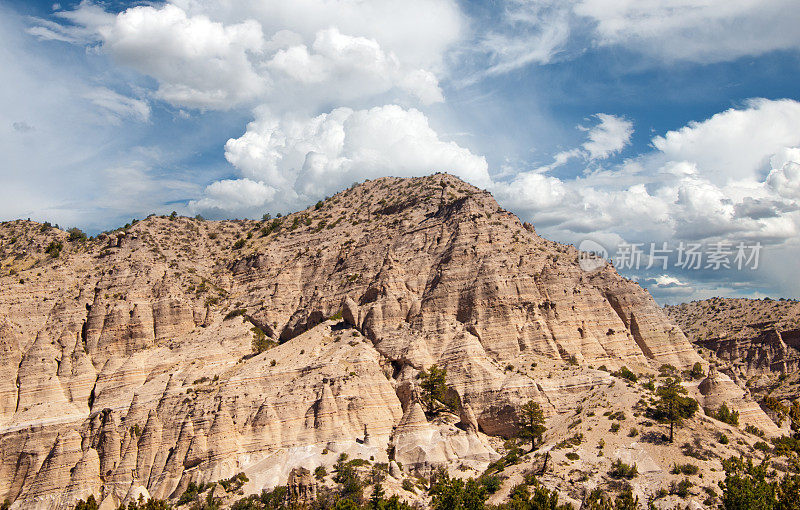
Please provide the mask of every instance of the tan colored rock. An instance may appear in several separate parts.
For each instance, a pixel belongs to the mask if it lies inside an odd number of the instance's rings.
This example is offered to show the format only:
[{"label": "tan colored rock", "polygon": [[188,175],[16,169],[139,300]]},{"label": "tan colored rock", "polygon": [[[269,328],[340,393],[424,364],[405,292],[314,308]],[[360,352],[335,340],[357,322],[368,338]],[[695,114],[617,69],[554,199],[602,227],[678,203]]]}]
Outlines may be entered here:
[{"label": "tan colored rock", "polygon": [[301,507],[310,505],[317,499],[317,483],[309,470],[302,468],[295,468],[290,472],[287,484],[288,488],[287,497],[287,503],[292,507],[298,506]]},{"label": "tan colored rock", "polygon": [[119,431],[119,426],[117,422],[115,413],[109,409],[101,411],[101,427],[98,438],[97,449],[100,461],[100,473],[103,478],[110,476],[113,473],[120,461],[121,457],[122,440]]},{"label": "tan colored rock", "polygon": [[97,450],[90,448],[83,453],[80,461],[73,468],[69,484],[61,498],[61,505],[67,508],[74,508],[75,503],[79,500],[86,500],[90,495],[94,495],[96,500],[100,500],[102,492],[102,482],[100,476],[100,460]]},{"label": "tan colored rock", "polygon": [[[162,434],[163,428],[160,420],[155,410],[151,410],[149,414],[148,419],[137,444],[137,458],[136,469],[137,477],[146,487],[151,477],[151,472],[158,453],[162,446]],[[155,478],[160,473],[153,473]]]},{"label": "tan colored rock", "polygon": [[717,411],[724,403],[731,409],[739,412],[739,421],[742,425],[749,424],[757,427],[773,438],[780,434],[778,427],[750,397],[725,374],[718,371],[715,366],[711,366],[707,377],[701,381],[697,388],[701,396],[700,403],[703,408]]},{"label": "tan colored rock", "polygon": [[[517,431],[519,405],[532,399],[541,404],[547,416],[557,420],[586,395],[609,386],[610,377],[587,366],[629,366],[650,373],[666,362],[684,370],[701,360],[689,342],[644,290],[606,266],[590,273],[579,268],[577,249],[548,241],[499,206],[489,194],[445,174],[413,179],[383,178],[347,190],[310,209],[282,218],[279,230],[257,220],[214,222],[188,218],[149,217],[122,232],[72,244],[62,231],[23,221],[0,223],[0,253],[10,254],[17,275],[0,275],[0,496],[15,501],[69,486],[80,493],[96,486],[94,450],[105,508],[142,494],[175,498],[192,481],[213,481],[244,471],[254,480],[248,491],[285,483],[291,467],[321,465],[342,451],[383,460],[390,440],[396,445],[398,459],[414,471],[427,472],[435,466],[464,466],[478,474],[497,455],[484,434],[511,436]],[[447,369],[447,383],[464,406],[460,416],[442,415],[429,423],[416,402],[419,371],[435,364]],[[252,340],[261,335],[282,343],[252,356]],[[52,239],[65,243],[58,260],[45,256],[44,250]],[[80,480],[62,472],[69,462],[80,467]],[[56,437],[64,444],[51,456]],[[342,320],[324,320],[341,312]],[[239,238],[244,247],[232,249]]]},{"label": "tan colored rock", "polygon": [[75,431],[70,431],[58,436],[54,446],[40,467],[34,479],[23,495],[23,508],[39,508],[43,501],[47,505],[59,506],[63,491],[70,485],[71,473],[82,458],[81,449],[81,436]]},{"label": "tan colored rock", "polygon": [[191,440],[190,445],[185,458],[184,465],[187,468],[195,467],[208,460],[208,443],[206,435],[203,429],[199,429]]},{"label": "tan colored rock", "polygon": [[11,420],[17,408],[17,373],[22,356],[16,332],[8,319],[0,316],[0,428]]}]

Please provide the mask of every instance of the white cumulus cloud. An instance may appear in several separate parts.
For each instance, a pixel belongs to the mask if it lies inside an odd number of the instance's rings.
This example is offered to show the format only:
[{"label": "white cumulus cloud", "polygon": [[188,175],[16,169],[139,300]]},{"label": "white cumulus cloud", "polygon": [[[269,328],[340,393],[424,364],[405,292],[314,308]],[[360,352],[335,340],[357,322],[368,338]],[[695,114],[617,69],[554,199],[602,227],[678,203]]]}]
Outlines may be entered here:
[{"label": "white cumulus cloud", "polygon": [[762,178],[768,168],[769,158],[786,148],[800,145],[800,103],[792,100],[770,100],[758,98],[747,101],[743,108],[731,108],[700,122],[691,122],[685,127],[654,138],[653,143],[667,161],[691,161],[713,182],[720,184],[735,180]]},{"label": "white cumulus cloud", "polygon": [[213,182],[205,188],[202,199],[190,201],[188,205],[190,211],[199,212],[216,217],[251,217],[264,210],[269,203],[274,200],[277,190],[271,186],[259,181],[244,178],[242,179],[229,179]]},{"label": "white cumulus cloud", "polygon": [[[268,104],[275,110],[314,112],[332,105],[360,105],[369,99],[391,92],[428,104],[443,101],[438,74],[443,72],[444,53],[461,35],[463,21],[456,4],[442,0],[416,0],[400,4],[379,1],[369,4],[347,1],[333,4],[311,1],[279,3],[176,1],[157,6],[143,5],[129,8],[115,15],[106,12],[98,4],[85,0],[73,10],[58,11],[53,15],[66,21],[35,19],[28,32],[42,39],[94,45],[120,63],[155,79],[159,85],[155,96],[176,106],[219,110]],[[424,20],[417,14],[423,11],[441,16],[436,21]],[[332,14],[328,19],[318,17],[323,11]]]},{"label": "white cumulus cloud", "polygon": [[589,154],[589,159],[604,159],[620,151],[629,144],[633,131],[633,123],[623,118],[609,114],[599,113],[594,116],[601,122],[596,126],[588,130],[588,139],[582,146]]},{"label": "white cumulus cloud", "polygon": [[[549,167],[532,172],[522,172],[506,183],[496,183],[493,189],[501,201],[564,238],[577,238],[587,233],[607,235],[614,233],[634,239],[689,239],[693,240],[744,239],[775,243],[800,234],[800,216],[797,211],[800,183],[800,103],[790,100],[752,99],[741,108],[727,110],[652,139],[654,150],[615,166],[593,170],[575,178],[561,178],[548,175]],[[562,152],[564,158],[577,157],[582,151],[600,160],[625,146],[630,135],[623,121],[599,117],[602,123],[587,132],[588,141],[580,148]]]},{"label": "white cumulus cloud", "polygon": [[[240,171],[243,179],[279,190],[274,201],[277,208],[286,209],[301,207],[325,195],[337,192],[347,183],[388,175],[405,177],[426,175],[438,171],[449,172],[477,185],[487,187],[491,184],[486,160],[451,141],[442,140],[430,126],[425,115],[416,109],[405,109],[395,104],[361,110],[341,108],[310,118],[277,117],[266,110],[261,110],[242,136],[228,141],[225,148],[227,160]],[[198,210],[208,207],[220,207],[227,195],[214,188],[207,190],[205,197],[193,205]],[[225,190],[232,190],[236,181],[225,181]]]},{"label": "white cumulus cloud", "polygon": [[177,104],[194,107],[227,108],[258,97],[265,91],[266,83],[256,71],[250,59],[250,54],[259,54],[264,44],[263,35],[259,24],[251,20],[231,25],[225,25],[201,15],[190,17],[180,8],[168,4],[159,8],[148,6],[133,7],[118,14],[110,24],[104,24],[97,27],[104,49],[120,62],[154,78],[159,82],[158,94],[162,99]]}]

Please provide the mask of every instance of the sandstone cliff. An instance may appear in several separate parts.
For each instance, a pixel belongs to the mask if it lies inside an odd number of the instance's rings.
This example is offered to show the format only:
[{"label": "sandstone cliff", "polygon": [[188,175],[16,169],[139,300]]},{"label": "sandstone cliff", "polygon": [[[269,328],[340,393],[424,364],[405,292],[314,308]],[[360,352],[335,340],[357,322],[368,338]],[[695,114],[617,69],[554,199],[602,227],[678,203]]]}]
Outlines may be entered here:
[{"label": "sandstone cliff", "polygon": [[[69,240],[66,233],[31,222],[10,222],[0,226],[0,500],[9,499],[15,508],[66,508],[89,493],[111,506],[143,494],[164,498],[178,497],[190,482],[218,480],[243,471],[249,476],[248,492],[286,482],[291,469],[333,464],[339,452],[388,463],[387,447],[393,444],[404,469],[422,470],[457,463],[478,471],[497,456],[491,437],[513,435],[519,404],[534,399],[553,417],[609,380],[609,376],[588,366],[629,367],[651,372],[666,363],[683,370],[702,360],[681,331],[644,290],[607,265],[588,273],[579,268],[577,249],[545,240],[483,192],[447,174],[413,179],[384,178],[358,185],[306,210],[279,219],[213,222],[187,218],[152,217],[91,240]],[[416,404],[418,371],[435,363],[444,368],[462,406],[462,415],[429,422]],[[253,356],[253,340],[274,346]],[[567,365],[579,370],[551,375]]]},{"label": "sandstone cliff", "polygon": [[[666,313],[680,325],[694,343],[723,373],[719,377],[730,377],[747,397],[762,403],[767,396],[784,405],[790,405],[800,393],[800,302],[793,300],[752,299],[736,298],[713,298],[665,308]],[[774,419],[781,418],[765,405],[764,410]]]}]

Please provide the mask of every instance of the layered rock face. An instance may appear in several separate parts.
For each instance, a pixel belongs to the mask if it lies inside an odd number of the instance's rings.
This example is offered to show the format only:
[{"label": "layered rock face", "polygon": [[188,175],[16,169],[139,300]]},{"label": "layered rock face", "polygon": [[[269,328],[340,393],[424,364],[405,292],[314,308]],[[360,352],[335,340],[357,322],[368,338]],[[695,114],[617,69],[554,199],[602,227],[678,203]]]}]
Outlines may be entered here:
[{"label": "layered rock face", "polygon": [[738,376],[749,377],[767,372],[786,374],[800,370],[800,302],[793,300],[766,300],[714,298],[666,308],[666,313],[683,328],[694,343],[711,351],[721,360],[730,363]]},{"label": "layered rock face", "polygon": [[797,397],[800,367],[800,302],[793,300],[785,300],[729,298],[713,298],[665,308],[667,314],[681,326],[696,346],[702,347],[712,360],[726,374],[744,391],[759,401],[768,396],[788,404]]},{"label": "layered rock face", "polygon": [[[2,224],[0,254],[0,500],[9,499],[16,508],[65,508],[91,493],[102,503],[115,506],[141,494],[162,498],[178,497],[191,481],[212,481],[245,471],[250,492],[286,481],[291,469],[333,464],[338,451],[386,462],[390,444],[406,470],[458,463],[478,468],[496,457],[486,435],[513,435],[519,404],[536,399],[549,415],[609,377],[592,369],[573,379],[548,380],[508,366],[575,364],[655,368],[667,363],[684,369],[702,361],[686,338],[645,291],[607,265],[588,273],[579,268],[577,249],[544,240],[483,192],[447,174],[413,179],[382,178],[351,188],[304,211],[275,220],[215,222],[184,218],[153,217],[89,241],[69,241],[64,232],[24,221]],[[448,381],[462,404],[461,416],[429,422],[417,404],[419,370],[434,364],[446,368]],[[253,340],[276,345],[253,356]],[[63,244],[56,258],[48,248],[54,242]]]}]

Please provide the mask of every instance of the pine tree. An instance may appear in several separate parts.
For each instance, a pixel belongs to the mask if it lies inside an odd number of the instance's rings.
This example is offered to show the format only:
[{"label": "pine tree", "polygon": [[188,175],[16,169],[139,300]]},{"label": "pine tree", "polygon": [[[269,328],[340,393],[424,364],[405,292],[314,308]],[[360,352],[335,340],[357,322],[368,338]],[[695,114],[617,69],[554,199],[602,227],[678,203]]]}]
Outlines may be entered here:
[{"label": "pine tree", "polygon": [[436,411],[436,402],[445,403],[447,391],[446,376],[446,369],[440,369],[435,363],[427,370],[423,369],[418,376],[422,393],[421,398],[428,414],[431,415]]},{"label": "pine tree", "polygon": [[380,481],[376,480],[374,484],[370,499],[370,506],[369,504],[371,510],[382,510],[384,505],[384,500],[385,492]]},{"label": "pine tree", "polygon": [[697,401],[684,395],[686,394],[686,389],[682,387],[679,380],[675,378],[668,378],[663,385],[656,390],[656,395],[660,398],[656,401],[655,408],[650,411],[653,416],[670,424],[670,430],[669,441],[674,442],[674,430],[676,426],[681,426],[683,418],[688,418],[692,416],[698,407]]},{"label": "pine tree", "polygon": [[522,421],[519,436],[520,438],[531,442],[531,452],[535,449],[537,441],[540,442],[545,431],[546,431],[544,415],[540,405],[532,400],[522,406]]}]

